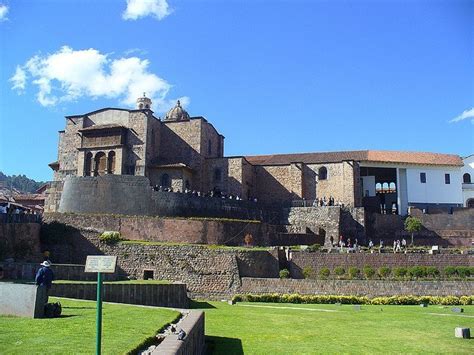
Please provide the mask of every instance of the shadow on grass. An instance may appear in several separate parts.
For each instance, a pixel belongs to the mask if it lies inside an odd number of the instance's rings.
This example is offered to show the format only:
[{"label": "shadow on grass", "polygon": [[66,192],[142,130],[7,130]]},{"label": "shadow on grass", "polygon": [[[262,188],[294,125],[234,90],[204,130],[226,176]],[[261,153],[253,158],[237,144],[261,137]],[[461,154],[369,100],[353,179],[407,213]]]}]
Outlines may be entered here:
[{"label": "shadow on grass", "polygon": [[214,309],[215,307],[207,302],[203,301],[201,301],[191,300],[190,304],[190,308],[193,309]]},{"label": "shadow on grass", "polygon": [[79,316],[77,315],[60,315],[59,319],[60,318],[67,318]]},{"label": "shadow on grass", "polygon": [[226,354],[239,355],[244,354],[241,340],[236,338],[221,337],[215,336],[206,336],[205,340],[206,346],[206,355],[215,354]]},{"label": "shadow on grass", "polygon": [[66,306],[62,306],[63,309],[96,309],[96,307],[76,307]]}]

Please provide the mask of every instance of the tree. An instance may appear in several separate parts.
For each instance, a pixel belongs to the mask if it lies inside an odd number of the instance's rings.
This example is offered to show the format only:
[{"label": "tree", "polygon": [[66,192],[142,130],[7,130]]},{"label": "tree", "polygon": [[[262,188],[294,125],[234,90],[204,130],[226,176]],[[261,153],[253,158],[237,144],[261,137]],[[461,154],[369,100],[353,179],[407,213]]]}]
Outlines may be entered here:
[{"label": "tree", "polygon": [[414,243],[414,234],[415,232],[419,232],[422,228],[422,224],[420,219],[415,217],[409,216],[405,221],[404,225],[407,232],[411,233],[411,245],[415,244]]}]

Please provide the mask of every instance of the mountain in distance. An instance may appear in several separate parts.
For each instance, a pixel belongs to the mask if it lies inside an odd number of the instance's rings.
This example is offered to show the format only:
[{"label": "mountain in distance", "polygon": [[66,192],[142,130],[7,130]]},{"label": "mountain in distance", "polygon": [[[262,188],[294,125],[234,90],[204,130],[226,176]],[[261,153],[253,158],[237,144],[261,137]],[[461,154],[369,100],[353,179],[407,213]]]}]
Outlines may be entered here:
[{"label": "mountain in distance", "polygon": [[32,193],[36,191],[40,187],[46,183],[42,181],[36,181],[27,177],[24,175],[15,175],[9,176],[0,171],[0,188],[8,189],[12,188],[24,193]]}]

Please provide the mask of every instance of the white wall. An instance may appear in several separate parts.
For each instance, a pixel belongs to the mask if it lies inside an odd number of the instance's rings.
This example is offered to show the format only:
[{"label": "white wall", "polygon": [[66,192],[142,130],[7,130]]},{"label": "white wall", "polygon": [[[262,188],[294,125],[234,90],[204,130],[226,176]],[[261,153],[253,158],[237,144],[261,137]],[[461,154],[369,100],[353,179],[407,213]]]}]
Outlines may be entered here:
[{"label": "white wall", "polygon": [[[461,168],[453,167],[411,167],[407,169],[407,183],[408,203],[439,203],[462,204],[463,202],[462,191],[462,177]],[[420,173],[426,173],[426,183],[421,183],[420,178]],[[445,174],[450,173],[450,184],[445,184]]]},{"label": "white wall", "polygon": [[471,184],[462,184],[463,206],[467,207],[467,201],[470,199],[474,199],[474,154],[464,159],[463,158],[464,165],[461,170],[461,178],[465,173],[469,173],[471,176]]}]

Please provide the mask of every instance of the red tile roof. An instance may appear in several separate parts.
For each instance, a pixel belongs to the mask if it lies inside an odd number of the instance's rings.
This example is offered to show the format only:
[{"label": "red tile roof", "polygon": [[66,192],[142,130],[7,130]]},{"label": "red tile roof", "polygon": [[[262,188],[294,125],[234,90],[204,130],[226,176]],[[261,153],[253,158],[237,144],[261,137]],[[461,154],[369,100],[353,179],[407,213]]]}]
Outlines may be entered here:
[{"label": "red tile roof", "polygon": [[264,155],[256,156],[246,156],[247,161],[254,165],[286,165],[295,162],[302,162],[308,164],[315,164],[341,162],[347,160],[352,160],[362,162],[394,163],[399,164],[433,165],[452,166],[463,166],[462,160],[458,155],[434,153],[416,152],[384,151],[365,150],[360,151],[351,151],[331,152],[309,153],[287,154]]}]

